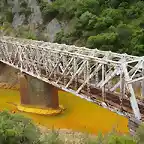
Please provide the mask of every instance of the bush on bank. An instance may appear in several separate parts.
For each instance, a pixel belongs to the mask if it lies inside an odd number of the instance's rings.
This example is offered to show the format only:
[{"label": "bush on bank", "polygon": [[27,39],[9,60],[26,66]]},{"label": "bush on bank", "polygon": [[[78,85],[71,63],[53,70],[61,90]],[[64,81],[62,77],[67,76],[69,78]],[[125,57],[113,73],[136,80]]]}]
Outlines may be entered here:
[{"label": "bush on bank", "polygon": [[[0,112],[0,144],[58,144],[73,143],[69,141],[71,140],[65,141],[65,138],[63,138],[63,139],[59,137],[59,132],[53,130],[49,133],[45,134],[42,134],[35,124],[34,126],[32,120],[25,117],[21,115],[17,114],[13,114],[7,111],[2,111],[4,112]],[[84,144],[144,144],[144,125],[142,124],[138,129],[135,137],[133,137],[126,135],[119,135],[115,132],[112,132],[107,135],[104,136],[101,134],[94,138],[86,137],[86,136],[81,138],[80,142],[77,143]]]},{"label": "bush on bank", "polygon": [[4,111],[0,113],[0,144],[33,144],[38,143],[39,139],[40,132],[38,128],[34,125],[30,119],[24,117],[24,116],[17,114],[13,114],[7,111]]}]

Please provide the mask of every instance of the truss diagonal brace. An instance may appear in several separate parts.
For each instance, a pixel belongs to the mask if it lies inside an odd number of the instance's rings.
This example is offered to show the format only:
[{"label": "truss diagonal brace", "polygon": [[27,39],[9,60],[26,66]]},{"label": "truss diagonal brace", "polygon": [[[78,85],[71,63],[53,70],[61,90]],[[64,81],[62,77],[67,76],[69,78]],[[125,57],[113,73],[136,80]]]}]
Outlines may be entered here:
[{"label": "truss diagonal brace", "polygon": [[74,74],[66,86],[66,88],[69,86],[77,74],[83,69],[86,62],[86,60],[85,60],[78,70],[77,70],[75,74],[74,72]]},{"label": "truss diagonal brace", "polygon": [[119,87],[121,82],[119,81],[109,90],[112,92],[117,88]]},{"label": "truss diagonal brace", "polygon": [[53,69],[50,74],[48,78],[49,79],[52,75],[59,64],[60,64],[60,59],[61,61],[62,55],[59,59],[59,61],[58,61]]},{"label": "truss diagonal brace", "polygon": [[132,80],[133,78],[139,69],[140,67],[143,63],[143,61],[140,61],[138,64],[138,65],[135,71],[131,77]]},{"label": "truss diagonal brace", "polygon": [[89,80],[90,79],[91,79],[100,68],[102,65],[103,64],[99,64],[97,68],[93,71],[83,84],[82,84],[76,92],[77,93],[81,92],[80,91],[85,85]]},{"label": "truss diagonal brace", "polygon": [[[136,100],[134,91],[131,83],[127,83],[127,86],[131,95],[130,99],[131,105],[135,116],[139,121],[141,118],[141,116],[139,108]],[[126,82],[130,80],[130,77],[128,73],[126,64],[124,63],[122,63],[122,66],[125,78]]]},{"label": "truss diagonal brace", "polygon": [[98,87],[102,88],[108,81],[114,77],[118,70],[119,69],[115,69],[112,73],[111,71],[106,77],[104,82],[103,80],[102,82],[98,84]]},{"label": "truss diagonal brace", "polygon": [[59,77],[57,81],[55,82],[57,83],[63,78],[65,73],[66,73],[66,71],[74,59],[75,58],[71,58],[71,59],[66,67],[63,71],[62,73],[62,77]]}]

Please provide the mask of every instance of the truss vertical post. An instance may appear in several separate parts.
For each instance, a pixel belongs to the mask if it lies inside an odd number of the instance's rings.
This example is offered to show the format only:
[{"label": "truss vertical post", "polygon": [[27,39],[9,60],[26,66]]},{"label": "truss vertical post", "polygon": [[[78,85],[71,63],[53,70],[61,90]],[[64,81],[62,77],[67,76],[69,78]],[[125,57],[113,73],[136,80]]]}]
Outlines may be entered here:
[{"label": "truss vertical post", "polygon": [[[77,91],[78,83],[78,74],[77,74],[74,81],[76,81],[73,83],[75,83],[74,87]],[[77,69],[77,64],[76,57],[74,57],[74,65],[73,70],[74,68],[74,73],[76,73]]]},{"label": "truss vertical post", "polygon": [[121,102],[120,105],[122,109],[123,100],[125,93],[125,84],[124,77],[124,73],[121,73],[120,76],[120,94],[121,92],[120,100]]},{"label": "truss vertical post", "polygon": [[[109,91],[112,85],[112,81],[111,78],[108,82],[108,86],[107,84],[108,88]],[[108,66],[108,71],[110,68],[110,66]]]},{"label": "truss vertical post", "polygon": [[[144,97],[144,78],[141,83],[141,96]],[[143,60],[142,67],[142,76],[144,76],[144,62]]]},{"label": "truss vertical post", "polygon": [[120,78],[120,92],[122,97],[124,97],[125,93],[125,86],[124,75],[125,74],[121,73]]},{"label": "truss vertical post", "polygon": [[95,87],[96,87],[99,81],[98,70],[95,75]]},{"label": "truss vertical post", "polygon": [[[57,79],[57,75],[55,74],[57,74],[57,70],[58,66],[57,66],[55,71],[54,69],[54,79],[56,80]],[[55,53],[55,64],[57,64],[58,60],[58,55],[59,54]]]},{"label": "truss vertical post", "polygon": [[83,72],[84,76],[84,82],[86,80],[87,74],[87,68],[85,64],[84,69],[84,74]]},{"label": "truss vertical post", "polygon": [[[131,104],[134,114],[136,118],[136,119],[140,120],[141,118],[140,110],[139,109],[135,95],[133,88],[131,83],[129,83],[127,84],[130,95],[131,93],[130,100]],[[130,77],[128,73],[126,64],[124,63],[122,63],[123,71],[124,72],[125,80],[126,82],[130,80]]]},{"label": "truss vertical post", "polygon": [[[102,68],[102,81],[106,80],[105,79],[105,65],[103,63]],[[105,101],[105,85],[103,85],[102,88],[102,93],[103,101]]]},{"label": "truss vertical post", "polygon": [[[62,58],[63,60],[63,68],[67,67],[66,66],[66,56],[64,54]],[[64,84],[65,86],[67,82],[66,77],[64,74]]]},{"label": "truss vertical post", "polygon": [[[87,74],[86,78],[87,76],[86,80],[90,75],[90,66],[89,61],[87,61],[86,70]],[[87,84],[87,93],[89,98],[90,94],[90,89],[89,84],[90,86],[89,81],[88,79]]]}]

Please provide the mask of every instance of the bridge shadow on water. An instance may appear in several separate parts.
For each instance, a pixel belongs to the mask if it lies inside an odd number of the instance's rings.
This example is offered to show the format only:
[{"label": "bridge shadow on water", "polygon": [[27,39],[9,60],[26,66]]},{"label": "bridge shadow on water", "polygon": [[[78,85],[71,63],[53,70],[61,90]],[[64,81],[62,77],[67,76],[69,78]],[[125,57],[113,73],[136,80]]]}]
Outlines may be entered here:
[{"label": "bridge shadow on water", "polygon": [[[128,132],[127,123],[128,125],[128,120],[124,117],[118,115],[93,103],[87,101],[71,94],[61,91],[59,91],[59,96],[60,104],[62,104],[66,109],[62,114],[55,116],[42,116],[34,114],[22,113],[25,115],[32,118],[35,122],[45,126],[49,128],[53,127],[58,128],[67,129],[71,129],[77,131],[87,132],[91,133],[96,134],[100,131],[103,133],[107,133],[115,128],[121,133],[126,133]],[[15,110],[17,108],[13,105],[6,102],[12,102],[18,104],[20,100],[19,93],[18,91],[2,89],[0,89],[0,110],[7,109],[11,110]]]}]

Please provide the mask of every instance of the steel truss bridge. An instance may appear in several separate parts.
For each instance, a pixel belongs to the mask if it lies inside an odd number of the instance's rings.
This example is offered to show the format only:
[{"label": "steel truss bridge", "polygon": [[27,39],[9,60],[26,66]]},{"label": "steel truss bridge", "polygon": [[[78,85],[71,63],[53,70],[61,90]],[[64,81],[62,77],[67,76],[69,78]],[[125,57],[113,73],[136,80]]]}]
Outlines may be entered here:
[{"label": "steel truss bridge", "polygon": [[[73,45],[69,45],[61,44],[39,41],[24,39],[2,36],[0,38],[0,61],[19,70],[24,73],[37,78],[61,89],[69,92],[86,99],[94,102],[102,106],[121,113],[129,117],[133,116],[140,121],[143,117],[144,113],[144,105],[143,101],[144,91],[144,57],[130,56],[132,55],[114,53],[110,51],[101,51],[97,49],[88,49],[84,47],[77,47]],[[136,92],[134,88],[137,83],[139,83],[139,87]],[[142,91],[138,95],[138,91]]]}]

